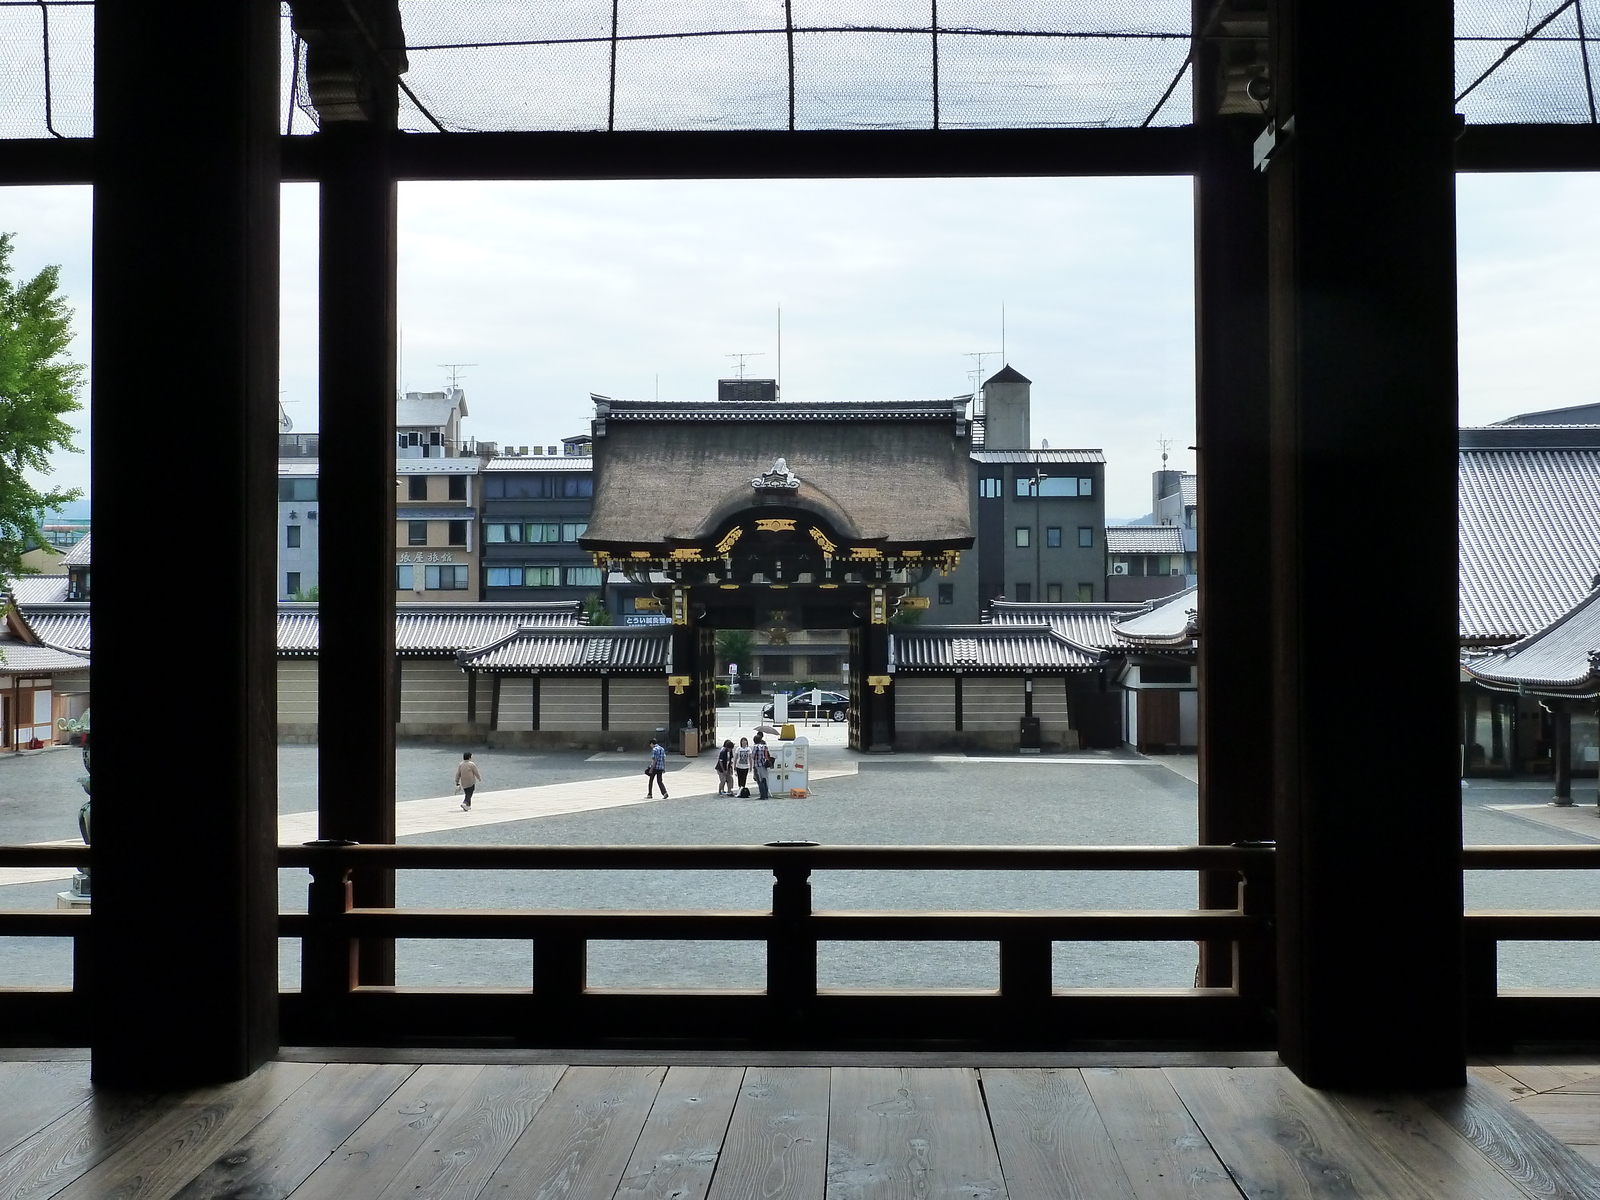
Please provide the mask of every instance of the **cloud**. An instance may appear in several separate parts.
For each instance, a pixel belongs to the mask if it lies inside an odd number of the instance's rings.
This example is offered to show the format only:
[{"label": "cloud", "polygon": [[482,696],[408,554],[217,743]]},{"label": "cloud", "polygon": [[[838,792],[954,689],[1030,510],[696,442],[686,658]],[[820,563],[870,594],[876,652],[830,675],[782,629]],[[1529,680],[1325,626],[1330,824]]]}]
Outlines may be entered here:
[{"label": "cloud", "polygon": [[799,399],[949,396],[971,390],[969,351],[1000,350],[1003,303],[1009,360],[1035,381],[1035,434],[1058,446],[1104,447],[1114,460],[1108,502],[1113,512],[1144,512],[1160,435],[1186,447],[1192,435],[1192,316],[1190,184],[1186,179],[1087,180],[934,180],[409,184],[401,188],[401,295],[406,387],[437,387],[446,378],[440,362],[465,362],[473,432],[501,443],[546,443],[585,427],[590,392],[637,397],[711,398],[717,377],[734,374],[732,354],[749,352],[748,373],[770,376],[778,371],[777,309],[783,307],[783,394]]},{"label": "cloud", "polygon": [[[776,309],[782,305],[784,394],[799,398],[946,396],[970,389],[968,351],[999,349],[1001,303],[1006,304],[1009,359],[1035,382],[1034,435],[1059,446],[1103,447],[1109,456],[1108,514],[1131,517],[1148,509],[1148,473],[1159,464],[1158,437],[1173,439],[1177,465],[1191,465],[1193,386],[1190,181],[1183,179],[990,180],[404,184],[401,189],[401,297],[405,384],[413,390],[440,386],[447,362],[466,363],[471,433],[508,443],[547,443],[586,427],[589,392],[647,397],[708,398],[736,352],[754,352],[751,374],[777,372]],[[1600,381],[1600,178],[1588,175],[1461,176],[1458,182],[1462,421],[1477,424],[1527,410],[1596,400]],[[62,263],[64,288],[77,310],[75,356],[88,362],[91,197],[89,188],[0,188],[0,230],[15,231],[18,269]],[[284,186],[282,388],[297,428],[316,428],[316,188]],[[88,486],[88,455],[58,457],[56,476],[69,486]],[[182,347],[151,348],[152,376],[182,376]]]}]

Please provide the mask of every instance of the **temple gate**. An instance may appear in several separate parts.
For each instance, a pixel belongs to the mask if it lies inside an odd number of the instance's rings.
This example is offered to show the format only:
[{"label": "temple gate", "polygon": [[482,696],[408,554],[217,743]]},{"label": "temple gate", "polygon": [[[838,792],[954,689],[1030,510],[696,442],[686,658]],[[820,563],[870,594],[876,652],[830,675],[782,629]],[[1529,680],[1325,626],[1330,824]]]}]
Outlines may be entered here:
[{"label": "temple gate", "polygon": [[973,541],[969,509],[967,400],[788,402],[775,399],[725,399],[709,402],[632,401],[595,397],[593,515],[583,544],[601,567],[652,588],[674,624],[669,672],[672,736],[692,720],[706,739],[715,738],[715,630],[729,628],[773,632],[804,628],[849,629],[849,736],[851,748],[887,752],[894,747],[893,617],[905,594],[936,572],[948,573]]}]

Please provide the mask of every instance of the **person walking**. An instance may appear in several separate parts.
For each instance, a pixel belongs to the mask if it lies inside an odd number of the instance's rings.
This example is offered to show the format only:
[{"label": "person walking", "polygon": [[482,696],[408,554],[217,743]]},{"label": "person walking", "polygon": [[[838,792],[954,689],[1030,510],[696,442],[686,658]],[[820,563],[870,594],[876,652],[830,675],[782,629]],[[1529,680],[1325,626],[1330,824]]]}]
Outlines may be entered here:
[{"label": "person walking", "polygon": [[666,762],[666,751],[657,739],[653,738],[650,741],[650,759],[645,771],[647,778],[646,800],[652,798],[654,788],[659,785],[661,798],[669,798],[664,781],[664,774]]},{"label": "person walking", "polygon": [[741,736],[739,745],[734,752],[733,763],[739,789],[738,796],[742,798],[749,798],[748,777],[753,759],[753,754],[748,739]]},{"label": "person walking", "polygon": [[768,774],[772,759],[771,753],[764,740],[764,734],[759,731],[755,734],[752,748],[752,768],[757,785],[760,800],[770,799]]},{"label": "person walking", "polygon": [[732,763],[734,751],[734,742],[730,739],[726,739],[723,744],[716,760],[716,771],[719,781],[718,795],[732,795],[734,790],[733,785],[733,772]]},{"label": "person walking", "polygon": [[457,767],[455,775],[455,789],[464,793],[460,807],[462,811],[470,811],[473,795],[476,788],[482,781],[481,771],[472,758],[472,752],[464,752],[462,761]]}]

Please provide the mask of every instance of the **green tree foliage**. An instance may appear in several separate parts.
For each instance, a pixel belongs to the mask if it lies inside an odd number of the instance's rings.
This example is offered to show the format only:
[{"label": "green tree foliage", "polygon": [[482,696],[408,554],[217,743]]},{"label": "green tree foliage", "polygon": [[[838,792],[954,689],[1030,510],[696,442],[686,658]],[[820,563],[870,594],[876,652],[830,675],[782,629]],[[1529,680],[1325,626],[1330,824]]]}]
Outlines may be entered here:
[{"label": "green tree foliage", "polygon": [[11,264],[13,234],[0,234],[0,576],[9,579],[26,571],[20,558],[29,546],[43,541],[39,523],[44,513],[79,498],[81,491],[61,489],[40,490],[27,479],[30,471],[42,476],[50,471],[50,454],[57,450],[77,452],[71,441],[72,428],[63,417],[81,407],[76,397],[85,369],[66,358],[72,312],[59,292],[59,266],[46,266],[32,280],[16,281]]},{"label": "green tree foliage", "polygon": [[592,593],[583,600],[584,623],[591,626],[607,626],[613,624],[612,616],[599,595]]},{"label": "green tree foliage", "polygon": [[749,675],[751,671],[753,642],[753,636],[750,630],[727,629],[718,631],[716,638],[716,651],[719,662],[723,664],[737,663],[742,674]]},{"label": "green tree foliage", "polygon": [[291,599],[296,602],[320,602],[320,585],[312,585],[311,587],[302,589],[293,593]]}]

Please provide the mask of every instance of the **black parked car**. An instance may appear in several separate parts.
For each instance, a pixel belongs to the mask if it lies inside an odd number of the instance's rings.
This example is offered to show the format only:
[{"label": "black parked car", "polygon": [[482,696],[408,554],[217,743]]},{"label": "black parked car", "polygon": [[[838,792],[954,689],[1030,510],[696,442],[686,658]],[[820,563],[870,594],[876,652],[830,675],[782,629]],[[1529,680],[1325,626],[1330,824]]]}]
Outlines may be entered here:
[{"label": "black parked car", "polygon": [[[826,719],[841,722],[847,720],[850,703],[848,696],[836,692],[820,691],[820,703],[813,704],[813,692],[808,691],[790,699],[788,703],[788,712],[791,718],[810,719],[820,716]],[[774,720],[775,706],[769,703],[762,710],[763,718]]]}]

